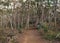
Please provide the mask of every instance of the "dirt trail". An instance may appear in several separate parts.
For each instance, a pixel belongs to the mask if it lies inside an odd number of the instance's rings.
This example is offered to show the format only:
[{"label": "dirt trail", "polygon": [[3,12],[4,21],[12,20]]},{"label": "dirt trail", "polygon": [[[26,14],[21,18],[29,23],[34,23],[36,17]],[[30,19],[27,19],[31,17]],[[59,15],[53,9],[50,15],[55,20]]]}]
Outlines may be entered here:
[{"label": "dirt trail", "polygon": [[50,43],[50,42],[43,39],[41,37],[37,30],[24,30],[24,33],[22,35],[18,36],[18,39],[17,39],[19,43]]}]

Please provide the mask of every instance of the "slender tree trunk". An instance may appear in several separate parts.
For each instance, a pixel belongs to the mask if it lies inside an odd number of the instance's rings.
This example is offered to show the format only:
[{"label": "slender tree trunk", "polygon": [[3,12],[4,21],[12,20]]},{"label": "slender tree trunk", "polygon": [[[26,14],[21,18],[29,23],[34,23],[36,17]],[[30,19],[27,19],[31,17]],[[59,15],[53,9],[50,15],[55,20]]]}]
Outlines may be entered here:
[{"label": "slender tree trunk", "polygon": [[12,31],[13,30],[12,19],[13,18],[9,17],[9,21],[11,26]]},{"label": "slender tree trunk", "polygon": [[19,24],[20,20],[19,15],[18,13],[18,30],[20,27],[19,28],[20,24],[20,22]]},{"label": "slender tree trunk", "polygon": [[54,25],[56,29],[57,19],[56,21],[57,17],[56,18],[57,14],[57,11],[56,13],[57,5],[57,0],[55,0],[54,3],[54,11],[55,9],[54,14],[54,18],[55,24]]},{"label": "slender tree trunk", "polygon": [[44,20],[44,10],[42,6],[41,10],[42,8],[42,24]]},{"label": "slender tree trunk", "polygon": [[41,2],[41,8],[42,14],[41,19],[42,17],[42,24],[44,21],[44,11],[43,4],[43,0]]},{"label": "slender tree trunk", "polygon": [[0,16],[1,18],[1,23],[0,21],[1,24],[1,28],[2,26],[2,16]]},{"label": "slender tree trunk", "polygon": [[14,5],[13,13],[14,23],[14,27],[16,30],[16,16],[17,12],[15,10],[15,2]]},{"label": "slender tree trunk", "polygon": [[30,7],[29,4],[30,4],[28,0],[27,1],[27,5],[28,3],[27,8],[27,13],[26,11],[27,15],[27,20],[26,25],[26,29],[29,29],[29,24],[30,14],[30,10],[29,12]]},{"label": "slender tree trunk", "polygon": [[48,11],[49,17],[49,30],[51,26],[51,9],[49,7],[49,13]]},{"label": "slender tree trunk", "polygon": [[29,20],[30,18],[28,13],[26,25],[26,29],[29,29]]}]

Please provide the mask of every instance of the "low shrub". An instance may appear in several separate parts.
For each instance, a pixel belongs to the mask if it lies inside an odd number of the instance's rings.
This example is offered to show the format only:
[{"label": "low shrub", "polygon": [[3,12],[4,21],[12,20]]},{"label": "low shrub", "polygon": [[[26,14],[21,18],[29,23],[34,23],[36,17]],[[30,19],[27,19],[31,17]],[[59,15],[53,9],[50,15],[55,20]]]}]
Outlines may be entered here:
[{"label": "low shrub", "polygon": [[59,32],[56,36],[56,39],[59,40],[60,40],[60,34]]},{"label": "low shrub", "polygon": [[57,37],[56,36],[57,33],[53,31],[49,30],[48,31],[44,36],[44,38],[49,40],[53,40]]},{"label": "low shrub", "polygon": [[7,43],[7,41],[6,37],[2,36],[0,36],[0,43]]}]

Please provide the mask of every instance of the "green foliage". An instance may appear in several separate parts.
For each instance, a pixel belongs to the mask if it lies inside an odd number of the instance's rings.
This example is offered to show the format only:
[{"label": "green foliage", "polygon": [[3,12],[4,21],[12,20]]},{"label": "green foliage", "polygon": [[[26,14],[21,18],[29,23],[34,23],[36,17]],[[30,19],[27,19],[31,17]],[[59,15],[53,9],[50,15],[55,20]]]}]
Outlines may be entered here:
[{"label": "green foliage", "polygon": [[43,32],[48,32],[48,27],[47,23],[43,23],[41,26],[41,28],[45,31]]},{"label": "green foliage", "polygon": [[20,34],[21,32],[22,34],[22,28],[23,28],[21,24],[18,25],[17,23],[16,27]]},{"label": "green foliage", "polygon": [[0,42],[4,43],[8,42],[7,41],[5,36],[0,36]]},{"label": "green foliage", "polygon": [[9,2],[5,3],[2,4],[5,6],[9,6]]},{"label": "green foliage", "polygon": [[48,29],[46,28],[44,28],[44,32],[48,32]]},{"label": "green foliage", "polygon": [[42,23],[41,25],[41,29],[40,30],[42,29],[44,31],[40,32],[43,33],[45,39],[50,40],[55,40],[56,38],[60,40],[60,33],[52,30],[50,28],[50,31],[48,27],[50,26],[46,23]]},{"label": "green foliage", "polygon": [[7,43],[6,35],[2,30],[0,27],[0,43]]},{"label": "green foliage", "polygon": [[44,26],[41,27],[45,30],[43,31],[46,32],[48,31],[48,28]]},{"label": "green foliage", "polygon": [[13,43],[19,43],[17,41],[13,39],[12,42]]},{"label": "green foliage", "polygon": [[35,1],[34,3],[32,0],[31,5],[35,5]]},{"label": "green foliage", "polygon": [[40,0],[34,0],[37,2],[42,1]]},{"label": "green foliage", "polygon": [[57,37],[56,36],[57,33],[53,31],[49,30],[48,31],[44,36],[44,38],[49,40],[53,40]]},{"label": "green foliage", "polygon": [[34,0],[37,2],[39,2],[39,0]]},{"label": "green foliage", "polygon": [[56,36],[56,39],[60,40],[60,34],[59,32]]},{"label": "green foliage", "polygon": [[2,8],[1,10],[0,8],[0,12],[3,12]]},{"label": "green foliage", "polygon": [[45,37],[45,39],[51,40],[55,39],[55,36],[53,35],[47,34]]}]

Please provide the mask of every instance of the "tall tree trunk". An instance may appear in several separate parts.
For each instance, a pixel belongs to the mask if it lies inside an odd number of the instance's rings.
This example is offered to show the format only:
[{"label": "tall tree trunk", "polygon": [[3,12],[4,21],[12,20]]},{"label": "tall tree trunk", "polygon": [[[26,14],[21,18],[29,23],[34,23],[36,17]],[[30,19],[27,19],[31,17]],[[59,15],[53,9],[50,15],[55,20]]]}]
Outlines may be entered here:
[{"label": "tall tree trunk", "polygon": [[9,15],[9,21],[11,26],[11,30],[13,30],[12,19]]},{"label": "tall tree trunk", "polygon": [[57,20],[57,16],[56,18],[57,14],[56,10],[57,8],[57,0],[55,0],[54,3],[54,18],[55,24],[54,25],[56,29]]},{"label": "tall tree trunk", "polygon": [[26,29],[29,29],[29,20],[30,18],[28,13],[26,25]]}]

